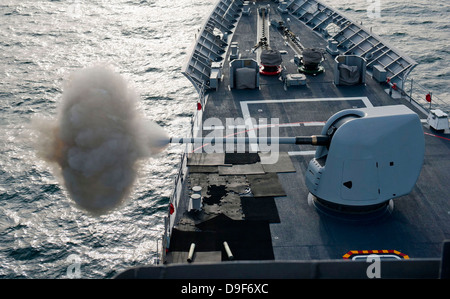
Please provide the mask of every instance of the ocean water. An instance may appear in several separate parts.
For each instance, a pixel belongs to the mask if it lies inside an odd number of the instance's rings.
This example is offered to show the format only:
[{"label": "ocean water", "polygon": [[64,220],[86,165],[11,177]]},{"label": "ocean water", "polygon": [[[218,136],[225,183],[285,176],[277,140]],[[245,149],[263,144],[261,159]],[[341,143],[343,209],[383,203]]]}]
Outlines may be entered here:
[{"label": "ocean water", "polygon": [[[201,0],[166,1],[162,0],[136,1],[128,0],[74,0],[70,1],[0,0],[0,266],[0,278],[70,278],[74,276],[82,278],[110,278],[129,267],[152,263],[157,254],[157,243],[164,231],[164,221],[180,155],[184,149],[179,146],[171,146],[162,153],[142,162],[138,178],[128,199],[121,209],[100,217],[92,217],[76,207],[59,179],[48,164],[38,158],[32,143],[34,132],[30,121],[35,117],[55,117],[58,105],[62,98],[63,84],[75,70],[98,64],[107,64],[120,73],[139,94],[139,106],[145,117],[156,122],[172,136],[182,136],[188,133],[191,117],[196,107],[196,93],[191,84],[180,72],[191,44],[207,13],[215,1]],[[448,89],[450,74],[450,3],[436,0],[380,1],[380,17],[372,18],[367,16],[367,0],[326,1],[354,20],[358,20],[420,63],[410,75],[426,91],[430,91],[445,103],[450,102]]]}]

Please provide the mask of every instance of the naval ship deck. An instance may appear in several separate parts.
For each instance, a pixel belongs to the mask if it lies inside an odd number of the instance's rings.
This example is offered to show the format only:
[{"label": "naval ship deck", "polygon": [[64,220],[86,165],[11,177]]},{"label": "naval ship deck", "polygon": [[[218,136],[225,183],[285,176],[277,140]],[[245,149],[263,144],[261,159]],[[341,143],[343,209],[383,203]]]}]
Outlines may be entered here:
[{"label": "naval ship deck", "polygon": [[[191,243],[195,243],[195,255],[192,263],[229,261],[223,243],[227,242],[235,260],[330,260],[341,259],[350,251],[371,252],[378,250],[400,253],[394,258],[441,258],[443,240],[450,238],[450,183],[450,140],[448,135],[433,130],[423,121],[426,149],[423,168],[415,187],[410,194],[393,200],[393,208],[382,217],[372,221],[353,221],[335,218],[320,212],[308,199],[308,190],[305,184],[305,173],[309,162],[314,156],[315,147],[308,145],[280,145],[278,162],[272,165],[260,164],[260,153],[251,152],[256,148],[246,146],[246,153],[206,153],[208,146],[194,147],[195,152],[188,155],[186,176],[184,180],[181,199],[176,203],[170,233],[170,241],[164,263],[185,263]],[[422,120],[426,120],[427,115],[406,99],[391,97],[385,90],[389,89],[389,85],[375,81],[368,73],[364,84],[349,86],[334,85],[334,57],[324,50],[324,74],[306,75],[306,86],[285,86],[279,76],[260,76],[260,88],[242,90],[230,89],[229,64],[229,47],[222,61],[222,75],[216,90],[210,89],[205,92],[206,103],[203,107],[203,136],[221,135],[246,136],[253,137],[258,135],[258,125],[264,127],[260,120],[266,117],[269,126],[272,118],[279,120],[279,137],[320,134],[323,125],[330,116],[342,109],[403,104],[416,112]],[[258,59],[251,50],[257,42],[258,16],[256,9],[258,5],[271,3],[270,19],[283,20],[300,39],[301,44],[306,48],[326,48],[327,42],[321,35],[289,14],[279,12],[273,2],[258,1],[256,6],[251,4],[250,16],[240,15],[228,43],[238,42],[241,58]],[[294,50],[288,46],[279,30],[274,26],[269,26],[270,47],[286,53],[282,55],[284,74],[298,74],[297,67],[294,63]],[[189,198],[193,186],[202,186],[202,211],[188,212]],[[230,125],[226,119],[251,118],[256,120],[257,124],[241,126],[235,122]]]}]

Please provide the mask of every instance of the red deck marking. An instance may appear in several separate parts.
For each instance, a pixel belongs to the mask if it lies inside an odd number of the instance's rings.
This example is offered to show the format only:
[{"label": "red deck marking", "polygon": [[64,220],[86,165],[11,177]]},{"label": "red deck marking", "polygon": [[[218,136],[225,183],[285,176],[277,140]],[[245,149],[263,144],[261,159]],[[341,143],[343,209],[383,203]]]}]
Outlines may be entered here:
[{"label": "red deck marking", "polygon": [[409,256],[396,250],[352,250],[347,252],[347,253],[343,255],[343,259],[350,259],[355,256],[362,255],[366,255],[375,254],[379,255],[386,254],[390,254],[395,255],[403,259],[409,259]]},{"label": "red deck marking", "polygon": [[430,136],[439,138],[450,141],[450,138],[448,138],[437,135],[425,132],[424,133],[425,135],[429,135]]}]

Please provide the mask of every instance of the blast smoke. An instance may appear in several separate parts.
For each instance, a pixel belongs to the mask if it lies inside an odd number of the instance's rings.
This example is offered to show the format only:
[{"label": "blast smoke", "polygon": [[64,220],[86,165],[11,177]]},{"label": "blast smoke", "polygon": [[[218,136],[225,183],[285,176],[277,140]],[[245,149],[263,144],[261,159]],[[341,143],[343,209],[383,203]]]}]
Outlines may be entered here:
[{"label": "blast smoke", "polygon": [[47,161],[56,163],[66,188],[77,205],[94,214],[102,214],[108,212],[121,205],[127,197],[136,178],[138,165],[138,161],[161,151],[168,142],[168,137],[162,128],[150,121],[145,120],[137,109],[137,95],[127,85],[126,81],[118,74],[106,67],[93,67],[76,72],[66,85],[59,108],[57,119],[52,121],[35,121],[34,125],[40,133],[38,140],[38,155]]}]

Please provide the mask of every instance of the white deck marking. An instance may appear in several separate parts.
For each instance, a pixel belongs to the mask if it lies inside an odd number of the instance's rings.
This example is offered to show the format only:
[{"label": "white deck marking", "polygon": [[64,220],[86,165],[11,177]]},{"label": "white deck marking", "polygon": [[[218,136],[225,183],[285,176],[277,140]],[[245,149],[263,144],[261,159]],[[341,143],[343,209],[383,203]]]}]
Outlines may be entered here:
[{"label": "white deck marking", "polygon": [[[240,103],[244,121],[248,129],[247,133],[250,138],[256,138],[255,125],[254,127],[252,123],[248,105],[252,104],[271,103],[279,103],[302,102],[307,102],[330,101],[340,101],[359,100],[363,102],[366,107],[374,107],[370,101],[367,97],[340,97],[338,98],[318,98],[296,99],[287,99],[267,100],[241,101]],[[312,121],[310,122],[303,122],[303,125],[307,126],[311,126],[315,125],[322,126],[326,123],[323,121]],[[255,143],[251,143],[250,146],[251,151],[256,152],[258,151],[258,145]],[[301,122],[296,122],[291,124],[280,124],[281,127],[298,126]],[[309,155],[311,151],[303,151]]]},{"label": "white deck marking", "polygon": [[289,151],[288,154],[290,156],[295,156],[300,155],[304,156],[309,155],[315,155],[315,152],[317,152],[313,150],[311,151]]}]

